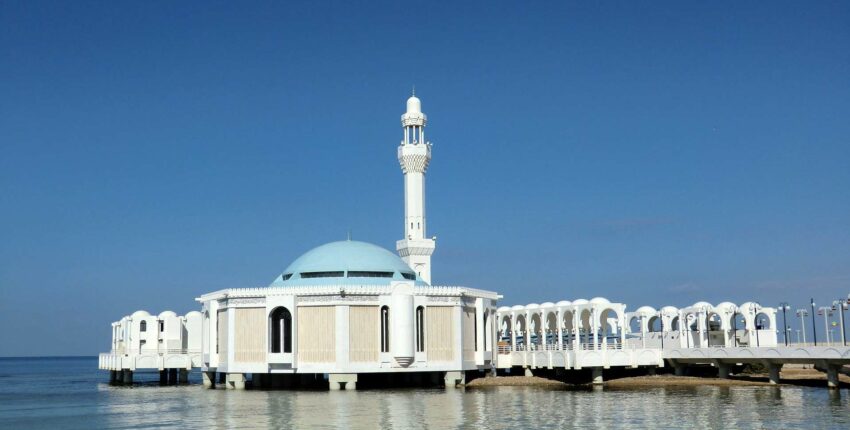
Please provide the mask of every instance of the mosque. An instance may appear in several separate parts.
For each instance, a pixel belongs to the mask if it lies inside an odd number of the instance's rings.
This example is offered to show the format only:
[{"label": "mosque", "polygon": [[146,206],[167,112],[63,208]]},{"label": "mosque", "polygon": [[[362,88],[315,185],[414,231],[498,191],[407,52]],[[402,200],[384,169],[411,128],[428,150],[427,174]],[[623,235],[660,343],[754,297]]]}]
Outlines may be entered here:
[{"label": "mosque", "polygon": [[[431,257],[437,242],[426,235],[425,174],[431,159],[432,146],[425,138],[426,116],[421,110],[421,101],[414,95],[407,100],[407,111],[400,117],[404,135],[396,152],[404,178],[404,235],[396,244],[397,254],[373,244],[350,240],[328,243],[308,251],[294,261],[266,288],[235,288],[207,293],[198,298],[202,310],[179,318],[169,312],[154,317],[141,310],[113,324],[113,346],[110,369],[121,369],[121,380],[132,379],[132,370],[139,368],[160,368],[164,379],[179,377],[183,381],[189,368],[200,367],[207,387],[223,381],[229,388],[243,388],[250,373],[252,385],[288,385],[316,375],[326,375],[331,389],[354,389],[361,374],[404,374],[403,378],[441,378],[448,385],[463,383],[466,372],[493,368],[496,329],[494,316],[500,295],[494,292],[455,286],[431,286]],[[182,337],[170,334],[182,326]]]},{"label": "mosque", "polygon": [[266,287],[224,289],[197,297],[201,309],[180,317],[168,310],[155,316],[141,310],[112,323],[112,348],[99,356],[99,368],[110,371],[111,383],[132,383],[134,371],[159,370],[161,383],[187,382],[189,370],[200,369],[206,388],[221,384],[234,389],[253,387],[298,387],[318,382],[333,390],[357,388],[359,382],[373,381],[444,384],[449,387],[465,384],[466,377],[515,370],[531,374],[541,369],[576,370],[590,369],[593,383],[601,383],[603,370],[614,367],[655,369],[671,365],[679,375],[688,365],[704,363],[718,368],[719,375],[728,377],[730,366],[750,362],[768,365],[772,382],[778,382],[781,363],[818,361],[828,368],[830,383],[837,382],[837,370],[841,363],[850,363],[850,350],[791,349],[778,347],[776,310],[751,301],[743,304],[698,302],[684,308],[643,306],[629,313],[626,305],[599,298],[497,307],[501,294],[461,286],[431,286],[431,259],[437,240],[426,235],[425,176],[433,151],[425,136],[427,118],[416,95],[412,95],[400,120],[404,135],[396,151],[404,179],[404,237],[396,243],[397,254],[371,243],[349,240],[324,244],[302,254]]}]

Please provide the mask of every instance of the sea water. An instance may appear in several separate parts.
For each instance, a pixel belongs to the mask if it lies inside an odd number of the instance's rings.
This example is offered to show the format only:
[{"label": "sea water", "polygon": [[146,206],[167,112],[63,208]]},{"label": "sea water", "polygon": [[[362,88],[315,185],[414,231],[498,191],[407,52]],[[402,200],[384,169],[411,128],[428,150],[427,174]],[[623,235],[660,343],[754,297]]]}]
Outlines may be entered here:
[{"label": "sea water", "polygon": [[190,374],[190,385],[159,387],[157,373],[136,373],[133,387],[109,386],[107,372],[97,370],[97,357],[80,358],[0,358],[0,428],[96,429],[103,428],[244,428],[248,429],[309,428],[463,428],[524,429],[585,427],[592,428],[704,428],[727,429],[752,428],[850,428],[850,390],[828,390],[824,387],[666,387],[617,389],[605,388],[559,389],[532,387],[500,387],[469,389],[404,389],[349,391],[283,391],[203,389],[197,372]]}]

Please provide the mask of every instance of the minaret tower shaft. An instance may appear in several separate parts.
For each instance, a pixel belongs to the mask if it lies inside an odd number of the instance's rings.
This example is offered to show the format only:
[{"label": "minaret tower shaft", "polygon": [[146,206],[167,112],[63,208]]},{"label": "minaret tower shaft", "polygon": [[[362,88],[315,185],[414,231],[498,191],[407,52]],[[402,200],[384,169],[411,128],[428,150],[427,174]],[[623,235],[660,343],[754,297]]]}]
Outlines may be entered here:
[{"label": "minaret tower shaft", "polygon": [[421,103],[414,93],[407,101],[407,112],[400,117],[404,133],[404,137],[398,149],[398,158],[404,177],[405,202],[404,239],[397,241],[397,250],[400,256],[417,274],[420,279],[429,284],[431,283],[431,256],[435,248],[435,240],[426,237],[425,196],[425,173],[431,159],[431,145],[425,138],[426,115],[421,112]]}]

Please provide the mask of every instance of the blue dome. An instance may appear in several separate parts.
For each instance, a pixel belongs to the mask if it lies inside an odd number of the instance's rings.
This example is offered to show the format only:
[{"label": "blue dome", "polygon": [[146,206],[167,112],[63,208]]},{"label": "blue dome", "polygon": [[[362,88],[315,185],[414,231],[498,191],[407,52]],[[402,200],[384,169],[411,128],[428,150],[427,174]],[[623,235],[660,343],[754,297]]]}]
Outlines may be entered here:
[{"label": "blue dome", "polygon": [[415,280],[417,285],[426,285],[404,261],[395,254],[379,246],[364,242],[348,240],[328,243],[314,248],[300,256],[287,267],[282,274],[273,281],[270,287],[296,286],[347,285],[361,284],[378,285],[388,284],[392,281]]}]

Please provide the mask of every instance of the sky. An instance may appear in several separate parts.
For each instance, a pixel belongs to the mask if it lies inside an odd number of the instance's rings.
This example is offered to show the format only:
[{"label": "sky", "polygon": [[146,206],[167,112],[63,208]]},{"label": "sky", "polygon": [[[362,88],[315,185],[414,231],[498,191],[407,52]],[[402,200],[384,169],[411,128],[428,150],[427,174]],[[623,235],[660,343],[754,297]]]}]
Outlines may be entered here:
[{"label": "sky", "polygon": [[770,307],[787,300],[796,310],[814,299],[821,306],[850,292],[850,2],[544,2],[58,2],[0,1],[0,328],[0,356],[92,355],[110,348],[110,323],[136,310],[186,312],[199,309],[198,295],[223,288],[267,286],[296,257],[319,244],[351,237],[392,249],[403,232],[403,179],[395,154],[402,132],[399,120],[413,85],[427,115],[434,156],[427,174],[428,234],[437,236],[432,283],[494,290],[504,295],[500,306],[601,296],[636,307],[754,301]]}]

